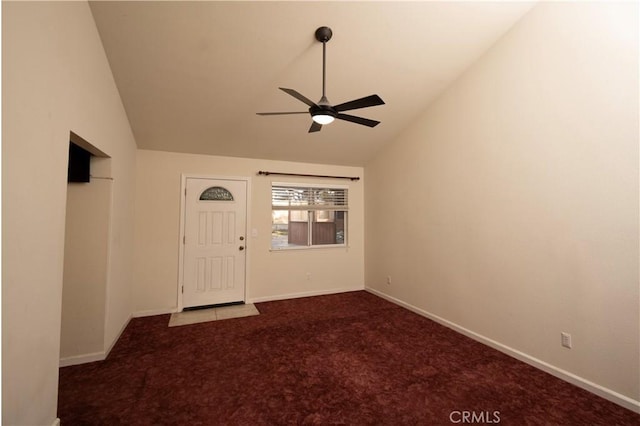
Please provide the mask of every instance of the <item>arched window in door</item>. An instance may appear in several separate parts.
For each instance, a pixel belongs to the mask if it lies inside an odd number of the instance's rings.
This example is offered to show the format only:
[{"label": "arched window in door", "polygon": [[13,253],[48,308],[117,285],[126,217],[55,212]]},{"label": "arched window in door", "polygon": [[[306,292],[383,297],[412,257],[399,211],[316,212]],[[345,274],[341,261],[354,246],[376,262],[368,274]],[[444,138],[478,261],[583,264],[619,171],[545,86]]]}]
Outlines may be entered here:
[{"label": "arched window in door", "polygon": [[210,187],[203,191],[200,195],[199,200],[206,201],[232,201],[234,200],[233,196],[230,191],[225,188],[218,186],[213,186],[215,187]]}]

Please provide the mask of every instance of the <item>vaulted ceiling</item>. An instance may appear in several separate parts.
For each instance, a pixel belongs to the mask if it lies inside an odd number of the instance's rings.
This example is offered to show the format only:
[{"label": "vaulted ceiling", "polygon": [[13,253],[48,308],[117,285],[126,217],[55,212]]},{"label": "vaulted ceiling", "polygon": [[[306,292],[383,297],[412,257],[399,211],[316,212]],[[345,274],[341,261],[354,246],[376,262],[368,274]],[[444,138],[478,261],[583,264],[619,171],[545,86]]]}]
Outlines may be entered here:
[{"label": "vaulted ceiling", "polygon": [[[108,1],[89,3],[139,148],[179,152],[345,165],[364,165],[384,145],[394,140],[449,85],[532,7],[533,2],[436,2],[230,1],[147,1]],[[334,35],[327,45],[327,96],[334,105],[376,93],[385,101],[385,105],[350,111],[354,115],[382,121],[375,129],[338,120],[315,133],[307,133],[312,119],[307,115],[259,116],[255,112],[284,111],[306,111],[307,106],[277,88],[293,88],[316,103],[322,95],[322,44],[315,40],[314,33],[319,26],[329,26]]]}]

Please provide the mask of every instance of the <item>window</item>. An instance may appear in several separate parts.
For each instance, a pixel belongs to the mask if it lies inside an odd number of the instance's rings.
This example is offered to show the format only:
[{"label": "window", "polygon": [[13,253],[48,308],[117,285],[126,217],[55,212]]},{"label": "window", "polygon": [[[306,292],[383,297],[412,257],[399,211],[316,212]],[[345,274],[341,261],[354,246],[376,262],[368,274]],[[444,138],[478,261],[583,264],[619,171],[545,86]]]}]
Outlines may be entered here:
[{"label": "window", "polygon": [[217,186],[213,186],[215,187],[210,187],[201,193],[199,200],[204,201],[233,201],[234,199],[232,194],[225,188]]},{"label": "window", "polygon": [[347,238],[348,189],[344,187],[307,186],[272,183],[272,249],[307,248],[317,246],[346,246]]}]

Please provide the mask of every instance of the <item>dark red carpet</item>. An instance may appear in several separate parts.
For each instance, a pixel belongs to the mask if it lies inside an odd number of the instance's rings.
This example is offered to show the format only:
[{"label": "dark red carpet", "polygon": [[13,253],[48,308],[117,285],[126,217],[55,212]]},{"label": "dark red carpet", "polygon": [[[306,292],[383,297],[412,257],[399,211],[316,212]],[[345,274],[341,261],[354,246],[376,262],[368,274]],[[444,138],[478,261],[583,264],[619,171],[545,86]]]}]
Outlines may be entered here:
[{"label": "dark red carpet", "polygon": [[106,361],[60,369],[60,381],[58,415],[63,426],[86,425],[255,425],[322,424],[449,425],[473,420],[487,424],[524,425],[640,425],[640,415],[598,397],[373,295],[363,291],[341,294],[256,304],[262,315],[251,317],[168,328],[169,315],[165,315],[132,320]]}]

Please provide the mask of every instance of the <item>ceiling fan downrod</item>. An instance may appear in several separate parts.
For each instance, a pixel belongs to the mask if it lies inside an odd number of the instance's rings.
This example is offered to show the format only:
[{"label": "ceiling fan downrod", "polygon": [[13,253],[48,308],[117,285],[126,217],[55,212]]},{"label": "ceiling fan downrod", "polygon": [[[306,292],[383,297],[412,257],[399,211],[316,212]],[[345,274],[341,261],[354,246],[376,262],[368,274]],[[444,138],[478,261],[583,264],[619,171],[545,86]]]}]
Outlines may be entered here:
[{"label": "ceiling fan downrod", "polygon": [[326,93],[325,89],[326,85],[326,43],[331,39],[332,35],[332,30],[328,27],[324,26],[317,29],[315,33],[315,39],[322,43],[323,47],[323,59],[322,82],[322,97],[320,102],[326,102],[328,105],[328,101],[326,98]]}]

